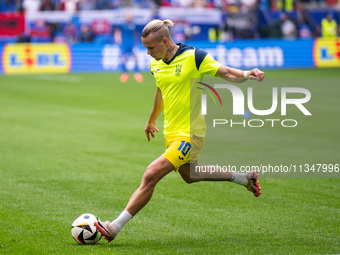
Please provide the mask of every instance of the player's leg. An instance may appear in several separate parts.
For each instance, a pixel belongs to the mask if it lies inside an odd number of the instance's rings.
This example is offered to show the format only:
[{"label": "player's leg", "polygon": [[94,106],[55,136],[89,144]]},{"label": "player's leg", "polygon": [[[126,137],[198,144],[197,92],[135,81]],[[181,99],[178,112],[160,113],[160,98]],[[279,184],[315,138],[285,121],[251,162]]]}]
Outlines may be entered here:
[{"label": "player's leg", "polygon": [[[232,178],[232,173],[230,172],[225,172],[222,174],[218,174],[218,172],[216,171],[213,172],[217,174],[213,176],[215,178],[207,178],[205,177],[207,176],[200,172],[195,172],[194,176],[190,176],[190,168],[195,169],[198,165],[198,157],[199,153],[203,147],[205,139],[204,137],[192,136],[188,141],[191,145],[186,147],[189,148],[189,151],[186,151],[188,155],[188,158],[186,159],[186,163],[181,165],[178,169],[178,171],[180,174],[183,180],[188,183],[192,183],[202,181],[230,181]],[[181,148],[181,150],[176,152],[180,155],[180,153],[185,148]],[[208,166],[211,167],[215,167],[213,166]]]},{"label": "player's leg", "polygon": [[113,240],[124,225],[146,205],[150,200],[152,196],[154,189],[156,185],[163,177],[169,173],[174,170],[174,166],[165,158],[161,156],[150,164],[146,170],[143,176],[141,184],[131,197],[125,209],[117,219],[112,222],[107,221],[105,222],[95,222],[95,225],[99,231],[109,242]]},{"label": "player's leg", "polygon": [[[202,181],[227,181],[236,183],[246,187],[250,191],[257,197],[261,195],[260,190],[261,188],[258,181],[258,176],[256,172],[243,173],[235,172],[222,172],[214,171],[214,178],[207,178],[203,173],[199,173],[195,172],[194,177],[191,177],[190,171],[192,166],[194,170],[197,165],[197,160],[193,163],[189,164],[185,164],[180,167],[178,171],[184,181],[188,183],[192,183]],[[217,166],[203,166],[206,167],[213,168]]]},{"label": "player's leg", "polygon": [[[232,172],[226,172],[216,175],[215,174],[213,178],[208,178],[201,173],[195,173],[195,177],[191,177],[190,172],[192,166],[194,170],[197,165],[197,161],[193,162],[195,163],[188,163],[181,166],[178,171],[184,181],[190,184],[191,183],[203,181],[231,181],[232,179]],[[205,166],[208,167],[215,167],[213,166]]]},{"label": "player's leg", "polygon": [[156,185],[163,177],[169,173],[174,170],[174,166],[165,158],[161,156],[150,164],[147,169],[143,176],[141,184],[139,188],[135,192],[128,203],[126,209],[133,217],[136,214],[148,203],[152,196],[154,189]]},{"label": "player's leg", "polygon": [[135,64],[134,73],[134,79],[138,82],[143,82],[144,79],[142,75],[139,71],[138,63],[138,59],[135,53],[132,50],[132,56]]},{"label": "player's leg", "polygon": [[258,175],[253,172],[249,173],[245,173],[222,171],[218,171],[218,166],[212,166],[214,165],[206,166],[202,166],[206,169],[210,169],[213,174],[208,176],[205,172],[196,171],[197,167],[203,167],[198,165],[198,155],[203,147],[204,143],[204,137],[192,136],[189,141],[190,145],[186,147],[189,148],[189,158],[186,164],[182,164],[178,169],[179,172],[184,181],[188,183],[192,183],[202,181],[227,181],[236,183],[244,186],[250,191],[257,197],[261,194],[260,191],[260,187],[258,181]]},{"label": "player's leg", "polygon": [[124,49],[121,60],[122,62],[122,73],[120,77],[120,81],[123,83],[127,82],[129,77],[128,78],[127,64],[128,58],[128,54]]}]

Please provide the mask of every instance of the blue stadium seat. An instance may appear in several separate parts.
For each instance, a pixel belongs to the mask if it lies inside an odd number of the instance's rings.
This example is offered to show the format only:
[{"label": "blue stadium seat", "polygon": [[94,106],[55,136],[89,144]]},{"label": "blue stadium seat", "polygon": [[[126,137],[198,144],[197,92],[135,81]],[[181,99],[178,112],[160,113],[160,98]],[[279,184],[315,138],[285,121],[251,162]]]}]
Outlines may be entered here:
[{"label": "blue stadium seat", "polygon": [[10,0],[12,1],[0,1],[0,12],[15,12],[16,10],[16,1],[14,0]]},{"label": "blue stadium seat", "polygon": [[321,24],[321,20],[325,17],[328,12],[328,10],[308,10],[308,11],[316,25],[320,25]]},{"label": "blue stadium seat", "polygon": [[[280,14],[283,12],[278,11],[274,12],[267,9],[259,9],[258,14],[258,24],[263,26],[264,25],[269,25],[273,22],[280,19]],[[298,19],[298,16],[296,11],[292,11],[294,12],[286,12],[287,16],[291,19],[295,21]]]},{"label": "blue stadium seat", "polygon": [[268,10],[263,8],[259,8],[258,11],[257,15],[258,19],[258,25],[263,26],[267,26],[269,25],[271,21],[271,16],[270,18],[269,12]]},{"label": "blue stadium seat", "polygon": [[194,26],[199,26],[201,30],[200,33],[192,35],[190,39],[193,40],[208,40],[209,38],[209,29],[213,27],[212,25],[193,24],[191,25]]},{"label": "blue stadium seat", "polygon": [[336,11],[334,16],[336,17],[334,17],[337,22],[338,26],[340,23],[340,11],[337,12]]}]

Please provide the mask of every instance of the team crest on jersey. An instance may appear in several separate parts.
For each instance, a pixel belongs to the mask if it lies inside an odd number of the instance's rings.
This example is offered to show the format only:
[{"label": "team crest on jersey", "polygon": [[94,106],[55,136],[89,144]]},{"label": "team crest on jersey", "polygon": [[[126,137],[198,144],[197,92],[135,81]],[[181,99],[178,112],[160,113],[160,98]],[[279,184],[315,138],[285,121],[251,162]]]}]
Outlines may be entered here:
[{"label": "team crest on jersey", "polygon": [[180,76],[181,74],[182,65],[180,64],[176,65],[175,77],[176,76]]}]

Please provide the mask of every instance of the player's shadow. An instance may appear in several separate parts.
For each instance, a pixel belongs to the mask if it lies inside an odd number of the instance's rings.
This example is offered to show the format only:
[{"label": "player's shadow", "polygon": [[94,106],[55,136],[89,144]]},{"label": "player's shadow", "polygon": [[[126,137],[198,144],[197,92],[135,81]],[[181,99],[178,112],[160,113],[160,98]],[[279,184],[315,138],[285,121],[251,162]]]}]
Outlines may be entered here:
[{"label": "player's shadow", "polygon": [[[92,245],[82,245],[75,243],[71,247],[78,246],[85,249],[82,251],[89,251],[100,250],[102,249],[106,251],[110,250],[111,251],[127,252],[138,249],[142,254],[154,251],[158,251],[162,250],[167,252],[175,250],[186,250],[188,247],[188,239],[184,239],[176,237],[171,238],[167,237],[166,239],[152,238],[148,239],[144,239],[141,241],[135,240],[134,242],[126,241],[113,241],[107,244],[106,240],[102,240],[96,244]],[[207,247],[215,244],[222,244],[212,238],[202,237],[197,237],[196,238],[190,239],[189,243],[194,244],[196,249],[200,247]],[[228,240],[224,238],[225,241]]]},{"label": "player's shadow", "polygon": [[84,245],[76,243],[69,243],[68,245],[72,247],[81,247],[79,248],[86,247],[96,247],[101,248],[124,247],[135,246],[135,244],[129,243],[114,243],[114,241],[111,243],[103,242],[101,241],[95,244],[88,244]]}]

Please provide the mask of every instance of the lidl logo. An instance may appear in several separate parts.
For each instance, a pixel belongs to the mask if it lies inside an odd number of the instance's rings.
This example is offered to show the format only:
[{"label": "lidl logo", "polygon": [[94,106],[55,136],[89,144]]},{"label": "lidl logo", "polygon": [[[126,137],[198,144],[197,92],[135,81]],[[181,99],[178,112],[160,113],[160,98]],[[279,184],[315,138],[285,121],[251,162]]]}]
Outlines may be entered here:
[{"label": "lidl logo", "polygon": [[69,48],[67,44],[59,43],[61,44],[7,44],[4,48],[2,61],[3,65],[4,73],[9,74],[48,73],[66,73],[70,71],[71,61]]},{"label": "lidl logo", "polygon": [[319,39],[315,39],[314,52],[314,65],[317,67],[340,67],[340,39],[325,39],[317,38]]}]

